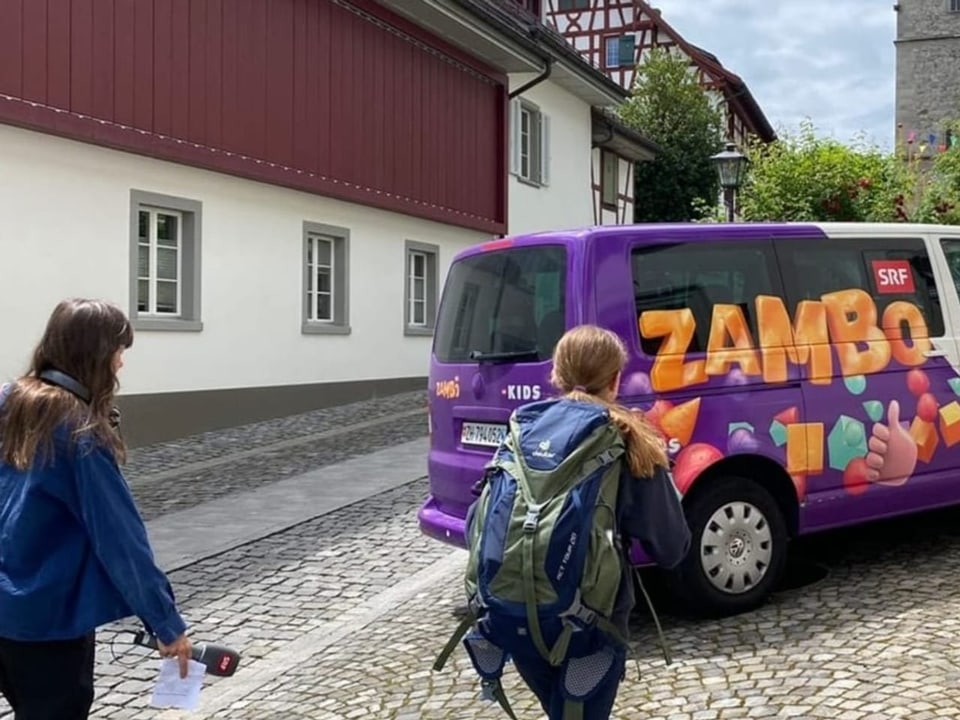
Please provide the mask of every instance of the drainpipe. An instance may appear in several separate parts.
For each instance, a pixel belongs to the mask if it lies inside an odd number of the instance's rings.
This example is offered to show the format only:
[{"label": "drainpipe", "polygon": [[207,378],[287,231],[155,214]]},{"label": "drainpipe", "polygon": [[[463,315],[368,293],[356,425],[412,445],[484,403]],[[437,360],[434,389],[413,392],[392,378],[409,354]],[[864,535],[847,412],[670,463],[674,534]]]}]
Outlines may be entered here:
[{"label": "drainpipe", "polygon": [[508,93],[508,97],[512,99],[549,78],[552,71],[553,59],[549,57],[544,59],[545,67],[543,72],[529,82],[514,90]]}]

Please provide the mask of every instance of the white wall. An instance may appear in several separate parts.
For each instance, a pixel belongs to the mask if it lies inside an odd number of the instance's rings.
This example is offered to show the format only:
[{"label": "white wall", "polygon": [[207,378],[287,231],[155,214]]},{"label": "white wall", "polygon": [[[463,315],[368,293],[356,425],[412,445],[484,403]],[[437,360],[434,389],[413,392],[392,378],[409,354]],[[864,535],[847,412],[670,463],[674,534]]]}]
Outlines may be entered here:
[{"label": "white wall", "polygon": [[[0,380],[20,375],[54,305],[67,296],[94,296],[114,301],[128,312],[130,279],[130,189],[159,193],[202,201],[202,332],[138,331],[121,378],[124,393],[144,393],[416,376],[427,374],[431,337],[404,337],[405,239],[439,245],[440,288],[453,253],[490,235],[357,205],[0,125],[0,214],[4,224],[0,239],[0,318],[3,340],[0,344]],[[350,229],[349,336],[302,335],[302,223],[306,220]]]},{"label": "white wall", "polygon": [[[593,224],[591,176],[591,112],[589,104],[547,80],[524,92],[520,97],[538,107],[550,120],[549,186],[535,187],[520,180],[514,175],[509,176],[508,231],[512,235],[545,230],[577,228]],[[530,81],[535,76],[528,74],[510,75],[510,88],[514,89]]]}]

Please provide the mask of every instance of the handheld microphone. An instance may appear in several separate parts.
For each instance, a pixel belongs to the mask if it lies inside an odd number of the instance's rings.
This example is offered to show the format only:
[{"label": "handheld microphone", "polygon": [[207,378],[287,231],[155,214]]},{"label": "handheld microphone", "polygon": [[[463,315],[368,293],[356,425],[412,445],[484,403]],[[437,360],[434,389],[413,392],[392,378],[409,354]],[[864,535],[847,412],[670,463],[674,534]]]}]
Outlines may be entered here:
[{"label": "handheld microphone", "polygon": [[[229,677],[234,674],[239,664],[240,658],[239,653],[226,647],[207,643],[192,646],[191,659],[205,665],[208,674],[220,677]],[[135,634],[134,643],[152,649],[158,649],[158,643],[156,637],[144,631],[140,631]]]}]

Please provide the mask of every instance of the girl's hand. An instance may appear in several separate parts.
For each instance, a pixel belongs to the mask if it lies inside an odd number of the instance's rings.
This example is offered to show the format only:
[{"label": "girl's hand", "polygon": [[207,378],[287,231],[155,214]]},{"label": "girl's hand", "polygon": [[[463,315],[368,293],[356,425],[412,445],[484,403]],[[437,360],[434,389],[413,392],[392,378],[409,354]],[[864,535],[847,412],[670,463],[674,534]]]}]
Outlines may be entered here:
[{"label": "girl's hand", "polygon": [[176,657],[178,660],[181,679],[186,678],[189,671],[189,662],[191,658],[192,648],[192,644],[185,633],[181,635],[168,646],[158,640],[158,650],[161,657]]}]

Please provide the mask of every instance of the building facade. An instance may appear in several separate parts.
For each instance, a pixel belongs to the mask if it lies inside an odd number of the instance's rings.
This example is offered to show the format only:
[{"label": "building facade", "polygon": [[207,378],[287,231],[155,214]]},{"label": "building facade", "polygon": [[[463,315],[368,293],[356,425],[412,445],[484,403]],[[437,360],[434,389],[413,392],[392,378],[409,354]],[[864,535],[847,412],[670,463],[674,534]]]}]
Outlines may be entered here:
[{"label": "building facade", "polygon": [[[133,445],[424,386],[436,310],[449,260],[463,247],[513,231],[591,222],[592,108],[616,105],[620,88],[580,59],[556,57],[549,82],[513,97],[523,73],[538,72],[549,53],[495,14],[494,2],[391,2],[367,0],[155,0],[93,4],[76,0],[8,0],[0,30],[0,206],[8,224],[0,242],[7,271],[0,293],[5,338],[0,348],[0,378],[12,378],[25,370],[30,352],[54,303],[67,296],[97,296],[116,302],[130,314],[138,334],[121,379],[125,432]],[[513,140],[510,118],[516,101],[527,100],[546,110],[542,203],[516,195],[520,175],[538,150],[529,132]],[[450,13],[449,25],[438,33],[432,13],[440,6]],[[517,166],[515,144],[527,147]]]},{"label": "building facade", "polygon": [[687,42],[662,16],[661,12],[642,0],[540,0],[545,21],[564,35],[575,48],[594,66],[601,69],[628,91],[633,87],[637,67],[652,48],[666,48],[687,58],[701,85],[724,112],[727,137],[742,147],[750,134],[768,143],[777,136],[743,79],[724,67],[714,55]]},{"label": "building facade", "polygon": [[899,0],[893,7],[897,17],[896,62],[896,106],[897,142],[923,148],[923,154],[929,155],[950,144],[946,123],[960,119],[960,0]]}]

